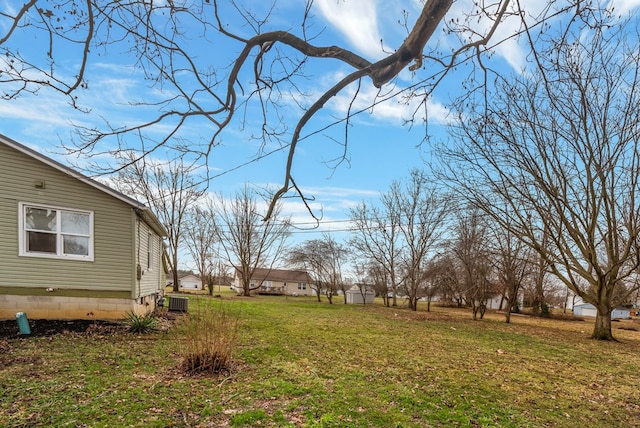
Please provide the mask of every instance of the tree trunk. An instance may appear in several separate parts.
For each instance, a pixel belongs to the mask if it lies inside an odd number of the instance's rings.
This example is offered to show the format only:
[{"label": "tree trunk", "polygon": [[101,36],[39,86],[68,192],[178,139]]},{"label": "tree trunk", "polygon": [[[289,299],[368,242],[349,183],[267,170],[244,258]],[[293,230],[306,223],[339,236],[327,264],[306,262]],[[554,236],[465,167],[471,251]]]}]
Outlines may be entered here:
[{"label": "tree trunk", "polygon": [[603,304],[597,306],[597,313],[592,338],[599,340],[615,340],[612,334],[611,325],[611,311],[608,305],[601,305]]},{"label": "tree trunk", "polygon": [[511,314],[517,302],[517,299],[519,288],[518,286],[511,286],[510,289],[511,289],[511,293],[508,298],[507,300],[507,304],[506,313],[505,323],[510,323]]},{"label": "tree trunk", "polygon": [[175,267],[176,265],[174,264],[174,268],[172,273],[173,285],[173,292],[179,292],[179,282],[177,269]]},{"label": "tree trunk", "polygon": [[[544,261],[541,257],[538,263],[538,270],[535,281],[535,295],[533,303],[533,313],[540,317],[545,316],[545,305],[544,286],[545,272],[546,266]],[[543,239],[546,243],[546,229],[544,233]]]},{"label": "tree trunk", "polygon": [[[212,273],[210,273],[206,275],[206,286],[208,290],[208,293],[211,297],[213,294],[215,283],[215,278]],[[204,290],[204,285],[203,288]]]}]

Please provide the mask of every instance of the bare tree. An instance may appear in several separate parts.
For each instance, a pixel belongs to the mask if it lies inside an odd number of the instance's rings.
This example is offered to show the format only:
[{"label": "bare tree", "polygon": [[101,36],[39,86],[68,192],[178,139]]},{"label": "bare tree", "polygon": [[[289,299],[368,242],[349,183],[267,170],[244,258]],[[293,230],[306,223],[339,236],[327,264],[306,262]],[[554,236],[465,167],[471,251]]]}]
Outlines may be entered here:
[{"label": "bare tree", "polygon": [[430,312],[432,300],[439,294],[442,294],[441,284],[440,267],[438,264],[438,259],[437,256],[428,261],[423,273],[423,296],[427,302],[427,312]]},{"label": "bare tree", "polygon": [[381,195],[382,208],[368,206],[364,203],[351,210],[351,219],[354,225],[355,232],[350,241],[352,247],[356,250],[360,257],[374,261],[387,272],[392,292],[393,306],[397,305],[396,297],[400,285],[407,296],[410,309],[416,310],[420,291],[424,277],[424,269],[430,255],[443,231],[448,207],[446,198],[438,192],[435,184],[430,182],[424,172],[414,168],[405,181],[397,180],[392,183],[389,190]]},{"label": "bare tree", "polygon": [[[390,88],[378,96],[374,103],[389,99],[417,100],[418,106],[407,122],[414,123],[428,116],[427,102],[436,87],[457,67],[473,62],[481,68],[483,54],[522,32],[525,27],[546,31],[546,22],[566,12],[590,6],[590,2],[570,1],[560,4],[552,0],[539,4],[534,12],[521,9],[519,1],[473,2],[458,16],[444,19],[454,0],[426,0],[413,23],[400,16],[400,22],[406,29],[406,39],[378,60],[370,60],[342,46],[315,46],[313,0],[306,1],[298,22],[286,21],[286,30],[275,28],[276,2],[265,7],[263,2],[243,2],[238,0],[122,1],[51,2],[44,0],[30,0],[0,13],[0,80],[3,98],[10,99],[48,87],[67,97],[72,107],[90,110],[92,105],[84,107],[81,100],[83,91],[91,91],[88,77],[95,60],[126,51],[131,56],[127,65],[142,75],[141,81],[154,86],[153,96],[131,102],[146,113],[140,122],[83,128],[75,149],[97,153],[129,148],[131,134],[139,137],[145,154],[162,147],[193,151],[208,156],[230,123],[239,123],[266,146],[272,144],[289,151],[282,186],[276,193],[265,216],[272,214],[277,199],[289,191],[303,196],[294,179],[292,167],[297,146],[312,119],[335,96],[349,87],[355,87],[354,101],[366,81],[380,89],[407,67],[416,76],[408,88]],[[309,98],[301,83],[316,77],[310,71],[317,62],[332,64],[341,77],[319,95]],[[298,104],[293,129],[289,130],[282,108],[286,97],[306,98]],[[327,126],[344,124],[342,144],[346,145],[352,116],[369,109],[349,109],[339,120],[331,119]],[[210,130],[201,144],[183,143],[187,130],[197,128]],[[428,45],[434,34],[449,35],[452,48],[442,52],[439,42]],[[249,104],[261,112],[261,120],[249,122],[243,113]],[[516,23],[516,30],[503,35],[497,30],[508,17]],[[32,46],[26,51],[20,49],[23,34],[31,35]],[[62,60],[62,52],[76,54],[77,61]],[[223,55],[219,48],[223,43],[233,58]],[[228,25],[238,19],[246,25]],[[438,26],[444,27],[445,32],[435,33]],[[113,143],[98,146],[105,139]],[[75,62],[75,70],[65,68]],[[192,47],[195,38],[201,43]]]},{"label": "bare tree", "polygon": [[215,280],[216,261],[219,259],[219,255],[215,253],[215,246],[219,235],[216,230],[215,211],[211,199],[209,199],[201,206],[197,206],[188,211],[185,223],[185,244],[197,269],[203,290],[207,287],[210,295],[213,294],[213,287]]},{"label": "bare tree", "polygon": [[538,255],[533,274],[534,274],[534,297],[532,301],[532,309],[535,314],[542,317],[548,317],[550,314],[546,300],[546,291],[547,277],[549,273],[549,263],[547,259]]},{"label": "bare tree", "polygon": [[[324,268],[325,261],[323,248],[324,244],[321,240],[310,240],[296,246],[287,254],[287,261],[292,264],[308,272],[313,279],[313,283],[310,285],[314,292],[319,303],[323,289],[325,286],[322,275]],[[328,299],[331,303],[331,294]]]},{"label": "bare tree", "polygon": [[432,282],[440,296],[444,302],[453,302],[460,308],[464,302],[464,287],[463,282],[460,278],[460,273],[459,264],[451,252],[447,252],[437,255],[431,262],[427,272],[429,276],[428,281]]},{"label": "bare tree", "polygon": [[342,267],[345,262],[348,255],[348,251],[347,247],[339,243],[327,233],[323,233],[322,239],[317,239],[306,241],[293,248],[289,253],[287,258],[289,262],[302,268],[308,271],[314,279],[316,296],[319,302],[323,291],[331,305],[333,297],[340,288],[345,292],[343,284],[345,284],[342,274]]},{"label": "bare tree", "polygon": [[527,278],[531,276],[534,264],[532,260],[533,253],[529,247],[527,246],[509,230],[505,230],[495,223],[490,226],[490,231],[489,250],[497,278],[502,288],[501,294],[506,301],[506,309],[505,322],[510,323],[512,310],[517,307],[521,289]]},{"label": "bare tree", "polygon": [[202,197],[205,192],[195,174],[195,167],[191,164],[186,164],[182,158],[164,163],[152,162],[147,159],[142,159],[134,163],[131,158],[124,158],[122,162],[127,166],[120,170],[114,182],[116,188],[126,194],[133,195],[143,201],[151,208],[168,232],[167,243],[168,256],[164,258],[172,274],[173,292],[179,292],[178,270],[180,249],[184,239],[184,225],[187,213]]},{"label": "bare tree", "polygon": [[426,265],[440,238],[445,230],[444,226],[450,206],[448,198],[440,193],[435,183],[430,182],[424,171],[413,169],[405,181],[397,181],[392,184],[388,193],[383,196],[393,202],[384,204],[398,211],[393,216],[398,218],[402,245],[401,257],[401,267],[403,274],[403,287],[408,299],[408,305],[411,310],[417,310],[418,299],[423,283]]},{"label": "bare tree", "polygon": [[351,246],[360,258],[367,259],[384,271],[384,277],[392,296],[392,305],[397,306],[397,292],[400,281],[399,268],[401,246],[400,241],[399,218],[387,203],[392,201],[382,201],[385,206],[384,210],[374,206],[370,206],[363,202],[351,210],[351,220],[354,225],[354,233],[349,241]]},{"label": "bare tree", "polygon": [[467,304],[471,306],[474,320],[478,320],[478,314],[483,318],[485,313],[487,300],[493,296],[491,277],[492,273],[492,265],[487,244],[488,238],[487,227],[479,212],[472,209],[458,213],[458,219],[453,238],[450,243],[450,251],[455,256],[460,272],[459,276],[463,285],[463,295]]},{"label": "bare tree", "polygon": [[[498,79],[494,91],[483,96],[473,108],[462,113],[455,147],[445,152],[450,171],[449,176],[463,193],[487,214],[538,253],[553,274],[582,299],[597,306],[597,315],[592,338],[612,340],[611,310],[638,288],[637,275],[640,262],[640,208],[637,201],[640,175],[640,109],[640,55],[637,49],[638,33],[623,24],[618,24],[605,12],[593,8],[578,19],[567,22],[559,35],[551,40],[538,38],[535,68],[509,81]],[[474,104],[468,98],[465,105]]]},{"label": "bare tree", "polygon": [[217,238],[229,264],[234,268],[241,281],[243,295],[249,296],[252,290],[259,288],[261,283],[252,288],[251,280],[256,269],[266,267],[270,268],[274,265],[284,252],[289,235],[290,225],[290,219],[281,216],[281,203],[277,206],[272,215],[268,219],[264,219],[264,210],[259,210],[258,199],[254,192],[245,185],[242,190],[238,191],[233,199],[227,200],[222,195],[218,195],[216,203]]}]

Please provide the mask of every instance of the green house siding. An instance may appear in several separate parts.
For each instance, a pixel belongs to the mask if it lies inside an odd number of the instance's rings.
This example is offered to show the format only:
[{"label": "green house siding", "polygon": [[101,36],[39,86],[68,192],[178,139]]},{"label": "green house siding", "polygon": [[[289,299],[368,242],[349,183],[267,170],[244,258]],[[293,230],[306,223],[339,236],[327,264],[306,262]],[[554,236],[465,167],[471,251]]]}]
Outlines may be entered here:
[{"label": "green house siding", "polygon": [[[135,297],[149,295],[158,292],[163,288],[164,280],[164,275],[162,261],[162,240],[145,222],[138,220],[136,223],[136,240],[138,251],[136,251],[136,259],[141,267],[141,278],[137,285]],[[151,244],[151,251],[149,252],[149,244]]]},{"label": "green house siding", "polygon": [[[79,180],[10,147],[0,143],[0,273],[0,290],[18,287],[31,288],[50,287],[56,289],[90,290],[110,292],[128,292],[134,295],[135,274],[133,237],[136,217],[132,207],[126,203]],[[94,256],[93,261],[19,256],[19,203],[28,203],[93,212],[93,234]],[[35,183],[44,183],[44,188],[38,188]]]}]

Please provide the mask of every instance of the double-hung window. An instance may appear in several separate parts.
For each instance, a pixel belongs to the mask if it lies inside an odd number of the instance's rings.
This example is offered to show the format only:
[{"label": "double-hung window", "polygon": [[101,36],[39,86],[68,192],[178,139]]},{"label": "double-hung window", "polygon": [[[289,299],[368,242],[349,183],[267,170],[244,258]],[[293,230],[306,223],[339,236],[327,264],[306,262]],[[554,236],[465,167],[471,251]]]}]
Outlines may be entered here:
[{"label": "double-hung window", "polygon": [[93,212],[32,204],[21,203],[19,223],[20,229],[20,256],[68,258],[93,261]]}]

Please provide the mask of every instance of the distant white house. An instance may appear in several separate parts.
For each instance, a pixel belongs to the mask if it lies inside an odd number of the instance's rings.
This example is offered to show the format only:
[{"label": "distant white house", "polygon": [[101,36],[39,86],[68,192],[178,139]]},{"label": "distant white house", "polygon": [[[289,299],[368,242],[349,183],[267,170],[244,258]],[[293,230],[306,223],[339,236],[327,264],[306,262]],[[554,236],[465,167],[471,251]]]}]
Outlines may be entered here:
[{"label": "distant white house", "polygon": [[[593,304],[587,303],[580,303],[573,306],[573,311],[574,315],[586,317],[596,317],[597,313],[597,309]],[[623,307],[619,307],[612,310],[611,315],[611,319],[627,319],[631,317],[631,310]]]}]

